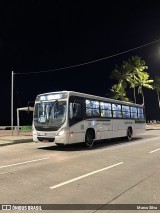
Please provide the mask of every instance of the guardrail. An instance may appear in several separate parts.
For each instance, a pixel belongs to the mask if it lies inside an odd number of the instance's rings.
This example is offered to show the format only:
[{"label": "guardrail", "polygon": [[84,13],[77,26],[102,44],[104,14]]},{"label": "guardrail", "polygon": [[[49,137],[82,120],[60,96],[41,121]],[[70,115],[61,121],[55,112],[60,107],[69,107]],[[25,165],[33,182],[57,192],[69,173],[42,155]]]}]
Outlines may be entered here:
[{"label": "guardrail", "polygon": [[21,126],[20,129],[20,131],[32,131],[32,126]]},{"label": "guardrail", "polygon": [[[21,131],[32,131],[32,126],[26,125],[28,126],[20,126],[19,129]],[[11,126],[0,126],[0,130],[11,130],[12,128]],[[17,130],[17,126],[13,126],[13,129],[13,130]]]}]

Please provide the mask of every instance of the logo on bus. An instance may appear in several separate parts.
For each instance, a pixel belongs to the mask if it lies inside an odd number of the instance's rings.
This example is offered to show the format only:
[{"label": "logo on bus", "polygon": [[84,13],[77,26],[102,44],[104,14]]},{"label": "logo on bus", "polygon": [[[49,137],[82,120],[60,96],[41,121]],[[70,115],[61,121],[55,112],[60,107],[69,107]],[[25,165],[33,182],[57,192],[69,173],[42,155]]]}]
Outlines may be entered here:
[{"label": "logo on bus", "polygon": [[127,124],[133,124],[133,122],[129,121],[123,123]]}]

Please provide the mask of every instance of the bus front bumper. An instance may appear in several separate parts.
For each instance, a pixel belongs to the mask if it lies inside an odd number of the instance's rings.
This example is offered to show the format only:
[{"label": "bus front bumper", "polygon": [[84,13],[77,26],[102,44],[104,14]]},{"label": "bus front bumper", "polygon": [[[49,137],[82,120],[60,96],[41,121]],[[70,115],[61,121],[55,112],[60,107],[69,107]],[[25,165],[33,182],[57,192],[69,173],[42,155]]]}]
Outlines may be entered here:
[{"label": "bus front bumper", "polygon": [[67,144],[68,142],[68,134],[59,135],[53,136],[48,134],[43,136],[41,135],[33,134],[33,141],[37,143],[39,142],[43,143],[47,144],[45,143],[54,144],[52,143],[59,144]]}]

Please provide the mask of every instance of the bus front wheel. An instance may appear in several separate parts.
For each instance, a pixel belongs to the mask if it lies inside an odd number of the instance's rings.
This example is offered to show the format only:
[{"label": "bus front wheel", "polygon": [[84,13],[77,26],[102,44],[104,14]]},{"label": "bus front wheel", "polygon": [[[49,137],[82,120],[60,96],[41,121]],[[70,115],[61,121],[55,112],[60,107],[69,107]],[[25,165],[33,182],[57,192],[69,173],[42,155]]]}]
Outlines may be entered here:
[{"label": "bus front wheel", "polygon": [[88,130],[86,133],[85,138],[85,144],[88,148],[92,147],[94,143],[94,138],[95,138],[94,134],[95,135],[93,131],[92,130]]},{"label": "bus front wheel", "polygon": [[62,148],[66,145],[60,143],[55,143],[57,146]]}]

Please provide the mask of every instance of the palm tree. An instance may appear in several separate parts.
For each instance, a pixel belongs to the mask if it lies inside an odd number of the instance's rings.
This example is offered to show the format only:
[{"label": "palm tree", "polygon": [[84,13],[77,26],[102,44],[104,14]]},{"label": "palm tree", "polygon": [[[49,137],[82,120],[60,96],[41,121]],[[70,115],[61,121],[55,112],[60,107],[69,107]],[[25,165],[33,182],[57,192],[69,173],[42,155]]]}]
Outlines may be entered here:
[{"label": "palm tree", "polygon": [[136,79],[136,73],[134,72],[130,74],[128,82],[130,84],[130,88],[133,88],[133,92],[134,102],[135,104],[137,102],[136,97],[136,87],[138,84],[137,80]]},{"label": "palm tree", "polygon": [[128,62],[133,66],[135,70],[133,71],[140,71],[141,72],[145,70],[146,69],[148,69],[148,65],[147,67],[145,61],[140,58],[142,57],[140,57],[136,55],[137,56],[132,56],[131,59],[128,59]]},{"label": "palm tree", "polygon": [[137,78],[140,72],[144,72],[145,69],[149,69],[148,68],[145,64],[145,61],[140,58],[142,57],[140,57],[136,55],[137,56],[132,56],[131,59],[128,59],[128,63],[129,63],[132,70],[130,74],[130,77],[128,82],[129,82],[131,88],[133,88],[134,100],[135,104],[136,102],[136,86],[138,86],[138,82],[140,81],[137,81]]},{"label": "palm tree", "polygon": [[143,70],[148,69],[148,68],[145,63],[145,61],[140,58],[142,57],[136,56],[132,56],[131,59],[126,60],[128,61],[123,61],[121,66],[120,67],[116,66],[116,68],[112,71],[111,76],[111,78],[118,80],[118,83],[116,87],[115,84],[112,88],[112,93],[114,90],[115,95],[119,97],[120,99],[119,95],[118,95],[120,91],[122,92],[121,95],[125,95],[124,97],[126,96],[126,92],[127,84],[129,84],[131,89],[132,88],[133,88],[134,94],[134,101],[136,104],[136,87],[138,87],[138,93],[143,95],[142,96],[143,100],[143,105],[144,103],[144,98],[143,89],[141,88],[145,87],[151,89],[153,89],[152,85],[150,84],[154,81],[149,79],[149,74]]},{"label": "palm tree", "polygon": [[114,79],[118,80],[121,86],[125,89],[127,86],[127,82],[130,81],[130,75],[132,71],[132,67],[131,66],[127,61],[123,61],[121,66],[120,67],[116,65],[115,69],[113,70],[111,74],[111,78]]},{"label": "palm tree", "polygon": [[139,72],[137,73],[138,75],[137,74],[136,79],[138,83],[138,93],[142,95],[142,99],[143,99],[142,105],[144,105],[144,98],[143,87],[150,89],[153,89],[153,86],[150,84],[153,83],[153,82],[154,81],[149,79],[149,74],[146,72]]},{"label": "palm tree", "polygon": [[122,82],[121,82],[117,84],[114,84],[110,90],[110,95],[109,93],[110,98],[117,99],[124,101],[128,101],[130,100],[126,97],[126,93],[124,87],[122,86]]},{"label": "palm tree", "polygon": [[160,107],[160,76],[155,76],[154,79],[154,81],[152,85],[153,85],[153,89],[156,91],[159,105],[159,109]]},{"label": "palm tree", "polygon": [[131,80],[132,67],[130,63],[127,62],[129,61],[123,61],[121,66],[117,66],[117,64],[114,70],[113,70],[111,74],[111,78],[114,79],[118,80],[118,84],[114,84],[112,87],[111,91],[110,96],[115,99],[121,99],[119,100],[129,101],[129,100],[126,96],[126,91],[127,85]]}]

